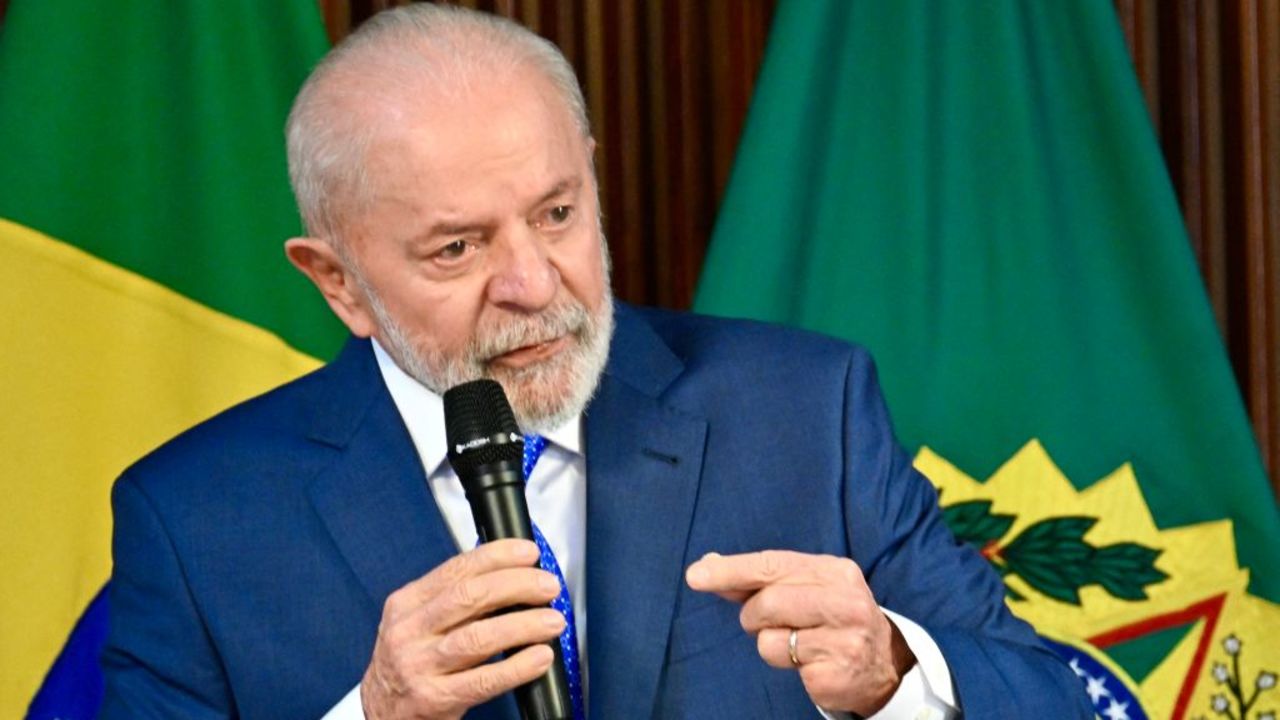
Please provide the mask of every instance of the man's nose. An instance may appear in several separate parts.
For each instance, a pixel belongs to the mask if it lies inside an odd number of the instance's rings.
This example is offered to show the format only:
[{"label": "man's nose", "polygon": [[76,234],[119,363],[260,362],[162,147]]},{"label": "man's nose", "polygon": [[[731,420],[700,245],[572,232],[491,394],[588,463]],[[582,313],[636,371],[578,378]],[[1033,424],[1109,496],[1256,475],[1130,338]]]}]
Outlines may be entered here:
[{"label": "man's nose", "polygon": [[497,244],[493,258],[495,265],[488,287],[489,301],[496,305],[514,306],[525,310],[538,310],[550,304],[556,295],[560,281],[559,272],[550,260],[546,243],[533,228],[521,227],[509,231]]}]

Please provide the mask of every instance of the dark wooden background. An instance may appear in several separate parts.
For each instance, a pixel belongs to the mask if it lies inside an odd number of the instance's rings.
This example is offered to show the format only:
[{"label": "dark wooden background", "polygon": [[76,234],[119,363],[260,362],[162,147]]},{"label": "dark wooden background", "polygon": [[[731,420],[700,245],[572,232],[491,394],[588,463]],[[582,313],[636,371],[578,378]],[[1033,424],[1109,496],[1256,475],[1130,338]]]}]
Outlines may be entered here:
[{"label": "dark wooden background", "polygon": [[1253,423],[1274,490],[1280,497],[1280,0],[1114,0],[1179,199],[1205,284]]},{"label": "dark wooden background", "polygon": [[[517,19],[558,44],[576,68],[584,87],[600,150],[598,165],[606,227],[614,257],[616,293],[628,301],[679,308],[690,305],[721,195],[724,191],[777,0],[450,0]],[[1113,0],[1180,200],[1196,257],[1277,494],[1280,481],[1280,0]],[[319,0],[331,40],[339,40],[374,12],[408,0]],[[8,1],[0,0],[0,20]]]}]

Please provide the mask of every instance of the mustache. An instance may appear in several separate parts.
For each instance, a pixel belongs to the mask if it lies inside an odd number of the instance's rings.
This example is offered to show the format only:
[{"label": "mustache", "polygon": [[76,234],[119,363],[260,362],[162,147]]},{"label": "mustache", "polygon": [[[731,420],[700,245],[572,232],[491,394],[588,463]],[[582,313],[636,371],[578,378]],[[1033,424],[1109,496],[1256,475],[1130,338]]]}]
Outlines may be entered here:
[{"label": "mustache", "polygon": [[467,354],[470,360],[482,364],[502,355],[521,348],[548,342],[569,334],[580,336],[584,333],[590,319],[587,309],[577,301],[569,300],[561,304],[532,316],[518,316],[491,329],[478,332]]}]

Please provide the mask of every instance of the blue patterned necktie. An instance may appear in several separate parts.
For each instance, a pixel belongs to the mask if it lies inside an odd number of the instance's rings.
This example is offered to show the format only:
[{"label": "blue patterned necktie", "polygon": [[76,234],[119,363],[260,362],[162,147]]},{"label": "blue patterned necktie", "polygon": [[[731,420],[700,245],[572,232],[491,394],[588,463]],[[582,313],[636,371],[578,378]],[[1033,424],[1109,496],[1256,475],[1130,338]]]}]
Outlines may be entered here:
[{"label": "blue patterned necktie", "polygon": [[[560,585],[560,592],[550,605],[565,617],[566,627],[559,638],[565,662],[566,674],[572,701],[574,720],[585,720],[585,716],[574,615],[568,587],[564,576],[550,546],[536,524],[533,524],[534,540],[540,551],[539,563],[541,568],[555,575]],[[546,439],[538,435],[524,435],[523,474],[527,482],[547,443]]]}]

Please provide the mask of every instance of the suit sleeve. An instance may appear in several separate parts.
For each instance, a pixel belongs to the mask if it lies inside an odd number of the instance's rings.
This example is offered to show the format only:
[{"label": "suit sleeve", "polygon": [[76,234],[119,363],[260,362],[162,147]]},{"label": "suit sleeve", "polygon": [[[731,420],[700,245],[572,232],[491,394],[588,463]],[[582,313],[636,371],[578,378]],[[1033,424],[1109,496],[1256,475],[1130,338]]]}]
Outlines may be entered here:
[{"label": "suit sleeve", "polygon": [[1093,718],[1092,709],[1075,674],[1050,650],[1042,645],[1028,624],[1014,617],[1005,606],[1003,583],[990,564],[971,547],[958,541],[944,524],[933,485],[912,467],[911,459],[897,442],[869,355],[859,350],[852,355],[846,380],[845,413],[846,458],[844,495],[848,540],[878,603],[916,622],[926,630],[940,648],[951,671],[958,703],[966,717],[1068,717]]},{"label": "suit sleeve", "polygon": [[109,598],[111,613],[109,636],[101,658],[106,688],[99,718],[188,718],[192,720],[233,717],[235,713],[223,669],[188,589],[184,572],[162,519],[142,488],[127,475],[118,480],[112,494],[114,517],[113,553],[114,561]]}]

